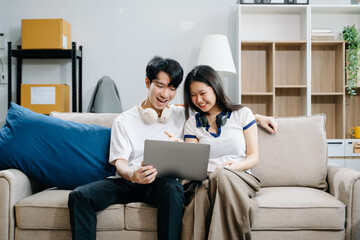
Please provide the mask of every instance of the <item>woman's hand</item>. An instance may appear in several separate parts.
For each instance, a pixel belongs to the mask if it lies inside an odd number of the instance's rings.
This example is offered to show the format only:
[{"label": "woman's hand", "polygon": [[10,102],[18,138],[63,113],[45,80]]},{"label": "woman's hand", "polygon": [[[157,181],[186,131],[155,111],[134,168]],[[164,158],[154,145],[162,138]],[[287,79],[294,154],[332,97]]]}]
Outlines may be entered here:
[{"label": "woman's hand", "polygon": [[264,116],[264,115],[255,114],[255,118],[256,120],[259,124],[261,126],[269,132],[273,134],[276,134],[278,128],[278,124],[277,123],[273,117]]},{"label": "woman's hand", "polygon": [[169,141],[179,142],[183,142],[184,141],[176,137],[172,134],[166,131],[163,132],[167,135],[168,135],[169,139]]},{"label": "woman's hand", "polygon": [[[234,160],[229,160],[231,161],[223,161],[222,165],[221,163],[222,167],[226,167],[227,168],[241,171],[242,170],[241,165],[241,163]],[[220,169],[221,168],[217,167],[216,170]]]}]

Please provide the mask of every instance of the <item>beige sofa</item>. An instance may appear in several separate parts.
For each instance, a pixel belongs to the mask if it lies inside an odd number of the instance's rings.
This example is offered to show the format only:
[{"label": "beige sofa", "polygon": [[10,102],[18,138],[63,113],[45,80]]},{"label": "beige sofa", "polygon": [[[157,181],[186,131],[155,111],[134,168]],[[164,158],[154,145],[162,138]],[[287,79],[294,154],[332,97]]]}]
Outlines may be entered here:
[{"label": "beige sofa", "polygon": [[[327,166],[327,146],[324,126],[326,118],[322,115],[308,117],[286,118],[277,119],[280,128],[277,135],[270,135],[259,128],[260,163],[252,172],[262,180],[262,189],[256,194],[260,207],[256,215],[252,229],[253,239],[257,240],[272,239],[349,239],[353,240],[360,239],[360,172],[336,166]],[[71,239],[68,207],[67,209],[68,190],[48,189],[39,191],[40,187],[20,171],[13,169],[0,171],[0,240],[17,239]],[[142,203],[134,203],[125,205],[116,204],[98,213],[97,239],[156,239],[156,208]],[[110,114],[53,113],[51,116],[83,123],[110,126],[116,115]]]}]

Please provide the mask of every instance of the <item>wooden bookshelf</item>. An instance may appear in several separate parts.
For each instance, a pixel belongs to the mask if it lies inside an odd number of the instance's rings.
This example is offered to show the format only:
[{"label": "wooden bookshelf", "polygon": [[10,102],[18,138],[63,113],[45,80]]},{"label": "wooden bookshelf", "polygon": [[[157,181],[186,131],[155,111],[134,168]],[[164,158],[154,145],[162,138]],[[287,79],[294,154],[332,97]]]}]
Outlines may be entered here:
[{"label": "wooden bookshelf", "polygon": [[[239,71],[238,98],[240,103],[248,106],[256,113],[278,117],[308,115],[320,113],[324,113],[327,119],[326,126],[327,139],[343,139],[354,138],[348,133],[349,127],[360,126],[360,89],[357,90],[357,96],[350,98],[347,93],[345,84],[346,44],[340,37],[344,26],[356,24],[360,29],[360,5],[339,6],[323,5],[310,5],[306,6],[296,5],[239,5],[237,13],[238,31],[238,67]],[[327,41],[311,40],[311,31],[315,28],[330,28],[334,33],[336,40]]]}]

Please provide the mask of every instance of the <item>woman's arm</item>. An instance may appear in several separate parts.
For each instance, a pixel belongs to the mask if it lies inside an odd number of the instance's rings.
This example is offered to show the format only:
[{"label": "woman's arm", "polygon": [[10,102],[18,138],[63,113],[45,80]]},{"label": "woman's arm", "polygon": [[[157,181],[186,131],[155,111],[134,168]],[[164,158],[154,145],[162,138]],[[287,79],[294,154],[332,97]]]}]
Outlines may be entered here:
[{"label": "woman's arm", "polygon": [[240,162],[235,161],[227,164],[229,164],[228,168],[231,169],[239,170],[241,171],[250,169],[254,167],[258,164],[259,160],[258,145],[258,139],[257,128],[256,124],[253,124],[252,126],[245,130],[244,129],[244,134],[246,145],[246,151],[247,155],[244,161]]},{"label": "woman's arm", "polygon": [[276,134],[278,126],[274,118],[258,114],[256,114],[254,115],[256,120],[259,124],[261,126],[267,130],[267,131],[271,133]]}]

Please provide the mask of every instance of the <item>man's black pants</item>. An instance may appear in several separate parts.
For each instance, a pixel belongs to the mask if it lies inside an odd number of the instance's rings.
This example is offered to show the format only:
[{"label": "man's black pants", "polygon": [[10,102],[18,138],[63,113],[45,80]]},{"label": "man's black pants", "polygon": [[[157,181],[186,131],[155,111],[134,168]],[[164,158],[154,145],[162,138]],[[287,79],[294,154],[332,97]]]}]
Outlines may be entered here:
[{"label": "man's black pants", "polygon": [[68,204],[70,212],[70,219],[72,238],[74,240],[86,239],[87,240],[96,239],[96,233],[97,217],[96,212],[103,210],[113,204],[124,204],[134,202],[142,202],[150,204],[157,207],[157,227],[158,239],[180,239],[183,210],[184,191],[180,182],[173,178],[160,178],[149,184],[136,184],[121,178],[111,179],[102,180],[78,187],[69,194]]}]

